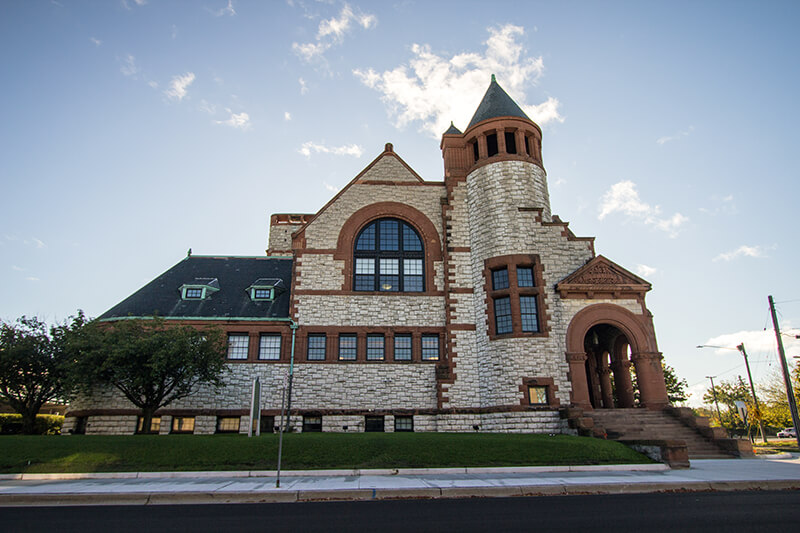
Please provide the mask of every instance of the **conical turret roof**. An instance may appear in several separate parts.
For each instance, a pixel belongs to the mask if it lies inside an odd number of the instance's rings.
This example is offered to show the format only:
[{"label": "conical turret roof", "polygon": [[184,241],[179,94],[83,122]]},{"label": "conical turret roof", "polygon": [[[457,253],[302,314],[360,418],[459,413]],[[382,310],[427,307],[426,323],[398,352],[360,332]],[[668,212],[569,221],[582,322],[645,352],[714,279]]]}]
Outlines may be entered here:
[{"label": "conical turret roof", "polygon": [[491,83],[470,122],[467,129],[482,121],[492,118],[506,116],[513,116],[531,120],[524,112],[500,86],[496,81],[494,75],[492,75]]},{"label": "conical turret roof", "polygon": [[446,135],[451,134],[455,134],[459,135],[463,133],[455,126],[451,120],[451,123],[448,129],[443,133]]}]

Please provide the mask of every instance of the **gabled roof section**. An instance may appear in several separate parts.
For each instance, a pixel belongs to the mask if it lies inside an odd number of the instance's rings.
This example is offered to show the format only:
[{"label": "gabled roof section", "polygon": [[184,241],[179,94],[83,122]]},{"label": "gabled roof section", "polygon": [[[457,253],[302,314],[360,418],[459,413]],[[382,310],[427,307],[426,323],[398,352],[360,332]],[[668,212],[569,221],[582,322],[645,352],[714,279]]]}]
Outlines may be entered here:
[{"label": "gabled roof section", "polygon": [[387,143],[384,151],[363,170],[357,175],[353,182],[358,183],[382,181],[396,183],[410,182],[417,183],[425,181],[420,176],[393,151],[393,144]]},{"label": "gabled roof section", "polygon": [[467,130],[476,124],[488,119],[500,117],[510,116],[523,118],[532,122],[531,120],[524,112],[500,86],[496,81],[493,74],[490,85],[476,111],[468,125]]},{"label": "gabled roof section", "polygon": [[651,284],[601,255],[598,255],[557,284],[556,289],[562,297],[583,298],[630,298],[639,296],[643,297],[645,293],[651,289]]},{"label": "gabled roof section", "polygon": [[[289,311],[292,259],[244,257],[223,257],[191,256],[184,259],[99,317],[102,321],[134,317],[148,317],[156,315],[166,318],[225,319],[272,319],[289,317]],[[254,282],[268,279],[273,287],[282,286],[284,290],[277,291],[273,301],[252,301],[247,290]],[[179,289],[183,286],[198,284],[219,288],[204,299],[183,300]]]},{"label": "gabled roof section", "polygon": [[306,228],[341,197],[347,190],[355,184],[378,184],[382,182],[394,184],[424,183],[430,185],[439,185],[444,186],[444,182],[426,182],[398,155],[394,152],[392,143],[386,143],[385,150],[345,186],[300,228],[293,235],[293,239],[302,239]]}]

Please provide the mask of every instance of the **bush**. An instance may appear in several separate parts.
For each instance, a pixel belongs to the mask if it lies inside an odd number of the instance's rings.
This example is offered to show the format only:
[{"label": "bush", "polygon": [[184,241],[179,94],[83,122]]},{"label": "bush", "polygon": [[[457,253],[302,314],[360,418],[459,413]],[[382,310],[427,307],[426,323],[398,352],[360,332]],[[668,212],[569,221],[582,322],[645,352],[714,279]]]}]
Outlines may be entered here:
[{"label": "bush", "polygon": [[[62,425],[64,420],[64,416],[58,415],[37,415],[35,429],[37,435],[56,435],[60,434]],[[22,433],[22,416],[19,414],[0,414],[0,435],[15,435]]]}]

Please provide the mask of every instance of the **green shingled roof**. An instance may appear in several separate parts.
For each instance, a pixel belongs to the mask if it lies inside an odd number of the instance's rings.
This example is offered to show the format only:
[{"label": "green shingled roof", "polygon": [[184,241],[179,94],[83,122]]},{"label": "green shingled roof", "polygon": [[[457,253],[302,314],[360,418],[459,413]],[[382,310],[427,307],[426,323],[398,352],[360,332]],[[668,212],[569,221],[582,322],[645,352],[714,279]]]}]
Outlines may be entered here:
[{"label": "green shingled roof", "polygon": [[529,120],[530,119],[523,111],[499,85],[492,75],[492,81],[470,122],[467,129],[482,121],[492,118],[507,116],[511,116],[523,118]]}]

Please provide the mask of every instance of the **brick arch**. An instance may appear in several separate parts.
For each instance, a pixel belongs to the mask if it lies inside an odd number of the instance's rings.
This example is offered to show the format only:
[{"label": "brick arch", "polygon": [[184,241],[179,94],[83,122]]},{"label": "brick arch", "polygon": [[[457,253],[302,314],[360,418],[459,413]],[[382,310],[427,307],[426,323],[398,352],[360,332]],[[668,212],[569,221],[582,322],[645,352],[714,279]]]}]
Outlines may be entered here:
[{"label": "brick arch", "polygon": [[425,279],[425,291],[418,293],[398,293],[403,295],[418,294],[423,295],[435,292],[433,261],[442,261],[442,247],[439,233],[434,225],[428,217],[420,211],[408,205],[396,202],[378,202],[366,206],[353,213],[343,224],[339,233],[334,259],[344,261],[344,278],[343,291],[353,291],[353,253],[355,238],[364,226],[378,219],[385,218],[395,218],[406,222],[416,229],[424,244],[425,257],[424,261]]},{"label": "brick arch", "polygon": [[578,312],[571,320],[567,330],[566,343],[568,352],[582,352],[584,348],[584,339],[590,328],[595,325],[602,324],[612,325],[625,334],[633,352],[653,352],[657,350],[655,337],[651,330],[642,323],[642,319],[630,311],[614,304],[595,304],[587,307]]},{"label": "brick arch", "polygon": [[[613,326],[623,333],[630,346],[632,353],[632,361],[638,374],[641,406],[653,409],[660,409],[668,405],[665,384],[654,332],[647,318],[638,316],[624,308],[613,304],[593,304],[576,313],[570,322],[566,336],[567,360],[570,369],[569,378],[572,386],[571,403],[576,406],[592,409],[587,379],[586,363],[587,357],[584,346],[584,340],[591,327],[600,324],[605,324]],[[614,363],[622,373],[631,363],[619,360],[618,353]],[[632,389],[629,398],[620,404],[621,408],[632,406]],[[625,382],[626,396],[628,386]]]}]

